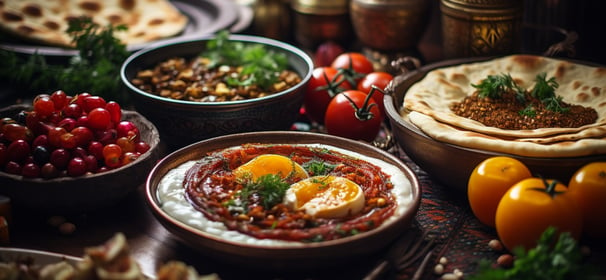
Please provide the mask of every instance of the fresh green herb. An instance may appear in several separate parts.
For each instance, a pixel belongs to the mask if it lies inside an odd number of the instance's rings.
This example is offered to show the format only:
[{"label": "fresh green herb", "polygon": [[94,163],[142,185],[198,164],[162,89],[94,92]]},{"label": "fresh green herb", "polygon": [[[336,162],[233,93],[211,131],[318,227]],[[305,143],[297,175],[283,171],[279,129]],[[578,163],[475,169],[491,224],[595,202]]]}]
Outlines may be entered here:
[{"label": "fresh green herb", "polygon": [[554,76],[547,80],[545,73],[541,73],[536,76],[535,85],[531,92],[531,96],[535,97],[545,104],[547,110],[550,110],[556,112],[565,112],[569,111],[569,108],[562,107],[561,104],[562,96],[556,96],[555,91],[559,86]]},{"label": "fresh green herb", "polygon": [[242,70],[239,77],[235,78],[229,78],[227,81],[229,86],[243,86],[255,84],[265,89],[269,88],[279,80],[279,74],[288,67],[288,60],[285,54],[272,51],[261,44],[253,44],[230,40],[228,31],[224,30],[217,33],[217,35],[207,43],[207,49],[199,55],[210,60],[209,68],[218,67],[222,65],[235,66],[241,66]]},{"label": "fresh green herb", "polygon": [[527,116],[533,118],[537,115],[535,108],[531,105],[533,104],[530,104],[527,106],[522,110],[518,112],[520,115]]},{"label": "fresh green herb", "polygon": [[531,92],[531,96],[532,96],[540,100],[546,99],[547,98],[551,98],[555,96],[555,91],[559,86],[557,82],[553,76],[548,81],[546,78],[546,73],[541,73],[536,76],[535,81],[535,85]]},{"label": "fresh green herb", "polygon": [[478,89],[479,96],[483,98],[488,97],[493,99],[497,99],[501,97],[503,92],[510,90],[515,90],[518,96],[522,95],[522,99],[524,94],[524,89],[518,86],[513,79],[510,74],[502,74],[500,75],[488,75],[486,79],[482,80],[479,85],[472,84],[472,86]]},{"label": "fresh green herb", "polygon": [[44,56],[34,54],[26,58],[8,50],[0,50],[0,76],[17,85],[32,91],[52,91],[60,89],[71,94],[75,94],[83,92],[91,92],[103,97],[126,104],[127,100],[121,93],[122,84],[120,80],[119,71],[122,63],[129,55],[125,45],[115,38],[113,33],[127,30],[125,25],[113,26],[109,25],[104,28],[93,22],[90,18],[83,17],[74,19],[69,21],[69,26],[66,32],[70,34],[77,50],[79,55],[72,56],[67,65],[49,63]]},{"label": "fresh green herb", "polygon": [[281,202],[286,192],[290,185],[277,174],[268,174],[259,177],[255,182],[249,181],[245,183],[243,188],[236,195],[243,209],[247,208],[249,200],[255,197],[259,197],[262,204],[265,209],[269,209]]},{"label": "fresh green herb", "polygon": [[[478,85],[472,84],[478,91],[478,96],[482,98],[488,97],[494,99],[501,98],[502,94],[507,91],[512,90],[516,93],[516,100],[522,104],[526,103],[526,90],[517,85],[513,79],[509,74],[502,74],[500,75],[490,75],[485,79],[481,81]],[[530,93],[531,96],[539,100],[544,104],[546,109],[555,112],[563,113],[569,111],[570,108],[562,107],[562,96],[556,96],[555,91],[559,86],[554,76],[546,80],[546,73],[539,73],[535,79],[535,85]],[[519,112],[520,114],[535,117],[536,113],[533,108],[526,107],[525,109]]]},{"label": "fresh green herb", "polygon": [[304,169],[309,173],[315,176],[325,175],[332,171],[334,169],[336,165],[331,164],[321,161],[311,160],[313,161],[308,162],[303,165]]},{"label": "fresh green herb", "polygon": [[480,262],[478,272],[466,279],[474,280],[487,279],[499,280],[504,279],[545,279],[556,280],[579,279],[599,279],[596,274],[594,268],[583,262],[583,257],[577,242],[568,232],[564,232],[558,235],[555,228],[549,227],[541,236],[536,247],[526,252],[522,247],[513,250],[515,257],[514,265],[511,269],[497,268],[493,268],[490,261],[484,260]]}]

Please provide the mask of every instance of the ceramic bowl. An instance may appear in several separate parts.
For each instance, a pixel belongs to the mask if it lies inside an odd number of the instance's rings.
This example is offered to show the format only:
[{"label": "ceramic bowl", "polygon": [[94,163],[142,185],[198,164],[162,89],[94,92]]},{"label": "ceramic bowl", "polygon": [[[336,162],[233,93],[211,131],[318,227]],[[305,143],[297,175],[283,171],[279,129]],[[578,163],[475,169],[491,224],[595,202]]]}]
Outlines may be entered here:
[{"label": "ceramic bowl", "polygon": [[456,191],[466,193],[468,179],[474,168],[485,159],[495,156],[507,156],[515,158],[526,164],[533,174],[539,174],[546,178],[553,178],[567,183],[575,171],[587,163],[606,160],[606,155],[558,158],[542,157],[529,157],[464,147],[434,140],[409,121],[401,117],[404,97],[409,87],[420,80],[430,71],[440,68],[491,59],[487,57],[455,59],[426,65],[401,75],[394,78],[394,82],[388,86],[384,101],[387,115],[394,138],[407,155],[412,160],[435,180],[439,182],[446,187]]},{"label": "ceramic bowl", "polygon": [[176,149],[201,140],[217,136],[242,132],[276,130],[282,130],[289,129],[299,115],[299,110],[302,104],[306,85],[310,78],[314,66],[311,58],[303,51],[289,44],[263,37],[243,35],[231,35],[229,39],[246,43],[262,44],[275,51],[286,54],[291,68],[300,75],[302,81],[295,86],[281,92],[264,97],[237,101],[217,102],[200,102],[177,100],[164,97],[143,91],[134,86],[131,82],[139,70],[151,68],[160,62],[173,57],[193,57],[205,49],[207,43],[211,38],[188,40],[178,40],[153,46],[135,53],[124,62],[121,71],[121,78],[132,98],[136,110],[148,118],[158,127],[161,137],[171,148]]},{"label": "ceramic bowl", "polygon": [[[159,134],[155,126],[144,117],[135,111],[123,110],[122,119],[131,121],[137,126],[141,134],[141,139],[147,142],[150,146],[150,150],[131,163],[118,168],[101,173],[85,175],[77,177],[60,177],[52,179],[34,178],[25,178],[20,175],[11,174],[0,171],[0,194],[7,196],[11,199],[11,205],[16,209],[27,211],[36,211],[40,213],[81,213],[95,210],[112,205],[134,191],[144,183],[146,176],[160,157],[162,149],[159,144]],[[19,105],[13,105],[0,110],[1,117],[9,116],[11,117],[23,110],[29,110],[29,106]]]},{"label": "ceramic bowl", "polygon": [[[418,180],[412,170],[396,157],[369,144],[329,135],[309,132],[283,131],[270,131],[268,132],[246,133],[218,137],[198,142],[171,153],[160,161],[149,175],[145,189],[146,199],[152,212],[162,225],[189,247],[194,248],[205,255],[234,264],[267,269],[296,269],[317,267],[345,263],[349,260],[378,251],[392,241],[399,235],[409,229],[420,204],[421,193]],[[314,144],[327,145],[382,160],[400,170],[411,184],[411,201],[396,218],[372,230],[334,240],[319,242],[275,245],[250,243],[232,238],[224,238],[181,222],[163,209],[158,194],[160,180],[171,170],[184,163],[204,157],[209,152],[247,143],[274,144]]]}]

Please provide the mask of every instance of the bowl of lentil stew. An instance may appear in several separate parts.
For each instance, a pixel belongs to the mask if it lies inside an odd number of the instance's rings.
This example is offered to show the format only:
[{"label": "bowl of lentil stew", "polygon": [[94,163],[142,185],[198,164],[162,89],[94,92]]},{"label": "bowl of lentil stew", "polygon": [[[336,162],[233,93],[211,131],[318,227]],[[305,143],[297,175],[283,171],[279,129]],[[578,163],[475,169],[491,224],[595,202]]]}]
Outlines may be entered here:
[{"label": "bowl of lentil stew", "polygon": [[[507,156],[515,158],[526,164],[534,175],[540,175],[546,178],[553,178],[567,183],[575,171],[587,163],[606,160],[606,154],[600,154],[588,156],[570,157],[532,157],[465,147],[449,143],[438,141],[429,136],[408,120],[402,117],[404,97],[409,88],[414,84],[424,78],[427,73],[440,68],[476,62],[487,61],[495,57],[477,57],[475,58],[453,59],[425,65],[394,77],[394,81],[386,90],[385,101],[386,113],[394,139],[410,159],[437,181],[446,187],[456,191],[466,193],[468,179],[474,168],[485,159],[495,156]],[[574,61],[583,64],[593,65],[593,63]]]},{"label": "bowl of lentil stew", "polygon": [[254,131],[285,130],[289,129],[299,115],[299,110],[303,101],[305,85],[309,80],[314,66],[311,58],[303,51],[289,44],[264,37],[248,35],[229,35],[228,42],[248,46],[254,45],[264,49],[267,53],[281,55],[288,65],[278,76],[278,80],[270,85],[271,90],[264,90],[250,86],[227,87],[226,78],[245,67],[218,65],[219,73],[207,71],[210,66],[202,66],[208,61],[200,57],[201,53],[209,49],[209,42],[218,39],[219,34],[197,39],[174,40],[152,46],[135,53],[126,60],[121,69],[121,78],[131,96],[136,110],[152,121],[158,128],[162,139],[170,149],[176,149],[201,140],[228,134]]}]

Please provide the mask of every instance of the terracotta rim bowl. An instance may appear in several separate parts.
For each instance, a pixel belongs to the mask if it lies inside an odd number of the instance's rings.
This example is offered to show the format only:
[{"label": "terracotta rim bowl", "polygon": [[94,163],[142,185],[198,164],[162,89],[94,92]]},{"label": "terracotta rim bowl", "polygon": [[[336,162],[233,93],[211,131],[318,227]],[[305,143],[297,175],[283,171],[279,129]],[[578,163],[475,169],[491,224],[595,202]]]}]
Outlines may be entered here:
[{"label": "terracotta rim bowl", "polygon": [[434,179],[449,188],[466,193],[468,179],[475,166],[487,158],[494,156],[508,156],[518,159],[528,166],[533,174],[539,174],[546,178],[554,178],[564,182],[568,182],[573,173],[579,168],[587,163],[606,160],[606,155],[601,155],[578,157],[554,158],[528,157],[468,148],[434,140],[410,122],[402,118],[400,114],[402,110],[404,97],[409,87],[423,78],[428,72],[439,68],[487,60],[492,58],[477,58],[455,59],[426,65],[396,77],[391,85],[387,87],[387,93],[384,98],[385,107],[394,138],[407,155],[422,169]]},{"label": "terracotta rim bowl", "polygon": [[[195,143],[174,152],[164,158],[154,167],[149,176],[145,188],[146,200],[152,212],[162,225],[187,245],[196,249],[206,255],[229,262],[247,266],[280,269],[306,268],[324,266],[328,264],[333,264],[374,252],[382,248],[392,241],[401,233],[409,229],[420,204],[421,192],[419,184],[415,174],[404,163],[394,156],[384,151],[364,143],[338,137],[322,134],[306,132],[291,132],[269,131],[270,132],[247,133],[223,136]],[[207,152],[239,145],[247,143],[274,144],[325,144],[355,152],[382,160],[395,166],[403,172],[410,182],[412,189],[412,200],[410,206],[403,215],[391,223],[383,225],[376,229],[345,238],[323,242],[302,244],[302,246],[290,245],[277,246],[242,244],[242,242],[228,241],[182,223],[162,210],[157,194],[158,184],[167,172],[185,162],[202,158]]]},{"label": "terracotta rim bowl", "polygon": [[229,40],[266,45],[269,49],[286,54],[292,69],[299,74],[302,80],[298,85],[278,93],[259,98],[235,101],[217,102],[200,102],[177,100],[163,97],[140,90],[130,82],[139,70],[152,67],[160,62],[173,57],[193,57],[206,48],[206,44],[212,37],[184,40],[174,40],[167,43],[153,45],[149,48],[136,52],[125,61],[121,69],[121,79],[132,97],[135,108],[154,123],[158,128],[162,138],[172,148],[177,149],[201,140],[228,134],[253,131],[286,130],[294,123],[299,115],[299,110],[302,104],[306,85],[310,78],[314,67],[312,59],[303,51],[289,44],[264,37],[244,35],[230,35]]}]

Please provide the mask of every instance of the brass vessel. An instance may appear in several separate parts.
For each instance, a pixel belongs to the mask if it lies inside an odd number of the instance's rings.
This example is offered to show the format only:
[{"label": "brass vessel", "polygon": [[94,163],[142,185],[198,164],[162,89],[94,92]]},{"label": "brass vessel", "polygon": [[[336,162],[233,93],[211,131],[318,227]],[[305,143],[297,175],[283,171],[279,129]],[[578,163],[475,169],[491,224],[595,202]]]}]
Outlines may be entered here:
[{"label": "brass vessel", "polygon": [[350,7],[350,14],[354,30],[360,42],[366,46],[379,51],[387,51],[389,52],[407,50],[415,48],[423,35],[429,21],[430,1],[426,0],[351,0]]},{"label": "brass vessel", "polygon": [[443,54],[445,58],[469,57],[510,54],[519,50],[523,15],[524,0],[441,0],[440,5],[442,24]]},{"label": "brass vessel", "polygon": [[314,49],[320,44],[326,41],[334,41],[344,46],[349,45],[353,40],[355,36],[353,32],[349,15],[349,0],[291,0],[291,6],[294,16],[294,21],[295,39],[303,48]]}]

